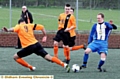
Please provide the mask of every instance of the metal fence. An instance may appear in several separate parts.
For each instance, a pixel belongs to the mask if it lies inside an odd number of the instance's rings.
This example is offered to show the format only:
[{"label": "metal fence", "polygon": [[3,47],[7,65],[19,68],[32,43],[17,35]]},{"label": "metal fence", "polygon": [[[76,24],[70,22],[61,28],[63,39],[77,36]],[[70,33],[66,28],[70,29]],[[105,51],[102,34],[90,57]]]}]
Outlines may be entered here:
[{"label": "metal fence", "polygon": [[[11,0],[12,2],[12,7],[22,7],[20,6],[25,5],[35,7],[39,7],[37,6],[44,7],[59,7],[64,6],[65,3],[69,3],[73,6],[77,5],[76,4],[76,0]],[[86,9],[92,7],[90,8],[97,9],[103,9],[101,8],[106,9],[110,9],[108,8],[114,9],[118,9],[119,8],[120,0],[78,0],[79,6],[79,8],[83,8]],[[0,6],[10,7],[9,6],[9,4],[10,0],[0,0]]]},{"label": "metal fence", "polygon": [[[93,14],[92,11],[93,10],[110,10],[108,11],[114,10],[118,10],[119,13],[120,6],[120,0],[4,0],[0,0],[0,8],[5,7],[5,8],[9,8],[9,10],[10,10],[8,14],[10,18],[9,22],[10,20],[9,24],[11,27],[12,19],[11,21],[12,16],[12,12],[11,9],[14,8],[21,8],[21,6],[26,5],[29,7],[37,7],[35,8],[40,7],[50,7],[55,8],[53,7],[57,8],[55,7],[59,8],[63,7],[66,3],[70,3],[72,6],[72,7],[76,8],[76,15],[75,13],[77,20],[78,23],[78,20],[82,21],[86,20],[85,21],[89,22],[94,21],[93,18],[94,18],[92,14]],[[81,15],[81,14],[77,12],[79,12],[82,10],[80,9],[86,9],[90,11],[87,13],[88,18],[87,16],[87,19],[82,16],[86,16],[87,15]],[[120,14],[118,13],[115,15],[119,17],[116,18],[117,20],[118,21],[120,20],[119,15]],[[116,24],[119,25],[120,25],[119,22]],[[78,3],[77,3],[76,1],[78,1]],[[78,18],[79,16],[80,18],[80,19]],[[107,18],[110,19],[112,18]],[[78,4],[78,6],[76,5]],[[77,10],[79,9],[79,11]]]}]

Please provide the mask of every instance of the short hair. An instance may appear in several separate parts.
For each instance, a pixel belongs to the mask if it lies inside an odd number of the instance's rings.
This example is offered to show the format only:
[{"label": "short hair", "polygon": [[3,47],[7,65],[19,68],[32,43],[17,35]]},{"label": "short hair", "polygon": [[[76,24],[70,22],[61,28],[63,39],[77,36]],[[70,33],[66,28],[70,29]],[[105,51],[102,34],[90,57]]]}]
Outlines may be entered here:
[{"label": "short hair", "polygon": [[113,20],[108,21],[111,22],[113,22]]},{"label": "short hair", "polygon": [[74,13],[74,8],[71,7],[71,11],[72,9]]},{"label": "short hair", "polygon": [[18,20],[18,24],[20,24],[20,23],[25,21],[25,20],[21,18]]},{"label": "short hair", "polygon": [[102,13],[98,13],[99,16],[100,14],[102,18],[104,18],[104,14]]},{"label": "short hair", "polygon": [[27,9],[27,6],[23,6],[21,7]]},{"label": "short hair", "polygon": [[64,6],[69,7],[70,7],[70,4],[67,4]]}]

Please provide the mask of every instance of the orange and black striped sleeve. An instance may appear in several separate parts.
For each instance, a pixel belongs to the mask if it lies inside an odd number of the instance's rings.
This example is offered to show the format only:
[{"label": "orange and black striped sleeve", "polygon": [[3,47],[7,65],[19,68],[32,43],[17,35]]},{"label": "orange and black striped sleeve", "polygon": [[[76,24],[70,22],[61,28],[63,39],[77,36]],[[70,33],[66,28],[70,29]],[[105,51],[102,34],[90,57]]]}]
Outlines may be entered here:
[{"label": "orange and black striped sleeve", "polygon": [[70,20],[73,27],[74,25],[74,30],[76,27],[76,20],[74,16],[75,15],[71,15],[70,19],[71,18]]},{"label": "orange and black striped sleeve", "polygon": [[33,30],[43,30],[44,28],[44,26],[40,24],[34,24],[33,26]]}]

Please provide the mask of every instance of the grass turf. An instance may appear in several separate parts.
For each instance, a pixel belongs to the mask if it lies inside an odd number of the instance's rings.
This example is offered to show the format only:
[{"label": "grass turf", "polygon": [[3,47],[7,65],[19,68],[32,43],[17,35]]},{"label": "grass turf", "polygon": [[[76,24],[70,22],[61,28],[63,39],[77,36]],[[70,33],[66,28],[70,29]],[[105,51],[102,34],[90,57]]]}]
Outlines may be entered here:
[{"label": "grass turf", "polygon": [[[13,56],[19,49],[10,48],[4,47],[5,48],[0,48],[0,54],[1,52],[0,59],[0,75],[54,75],[54,79],[118,79],[120,78],[119,71],[120,73],[119,54],[120,50],[118,49],[109,49],[109,52],[105,65],[102,67],[107,69],[107,72],[98,72],[97,67],[97,66],[99,59],[99,55],[95,53],[91,53],[90,56],[87,68],[82,70],[78,73],[74,73],[71,71],[70,73],[66,73],[64,69],[61,67],[53,63],[51,63],[45,60],[41,57],[37,56],[34,54],[33,54],[29,56],[24,58],[29,63],[37,68],[36,71],[32,72],[31,72],[26,68],[23,67],[17,63],[13,60]],[[71,68],[73,64],[77,64],[81,65],[82,63],[83,54],[84,50],[83,49],[76,51],[72,51],[71,54],[71,59],[70,66]],[[59,57],[62,61],[64,59],[63,50],[61,47],[59,50]],[[46,48],[44,49],[52,55],[53,55],[53,49],[51,48]]]},{"label": "grass turf", "polygon": [[[108,20],[112,19],[116,25],[120,26],[120,21],[119,23],[120,17],[119,19],[120,11],[118,10],[109,10],[111,11],[107,10],[91,10],[79,9],[78,18],[79,18],[78,25],[78,30],[90,30],[90,29],[94,22],[96,22],[96,15],[100,12],[104,13],[105,15],[105,21],[110,21]],[[44,25],[47,30],[56,30],[58,26],[57,25],[58,17],[60,13],[64,12],[64,9],[60,8],[29,8],[29,11],[33,14],[34,22],[35,23],[39,23]],[[10,20],[9,19],[10,15],[9,17],[9,9],[7,8],[0,8],[0,12],[1,18],[0,17],[1,22],[0,23],[0,27],[5,26],[9,27]],[[12,8],[12,26],[14,26],[17,22],[20,17],[21,12],[21,8]],[[92,20],[92,22],[89,21]],[[118,30],[120,30],[119,27]],[[75,14],[76,16],[76,13]]]}]

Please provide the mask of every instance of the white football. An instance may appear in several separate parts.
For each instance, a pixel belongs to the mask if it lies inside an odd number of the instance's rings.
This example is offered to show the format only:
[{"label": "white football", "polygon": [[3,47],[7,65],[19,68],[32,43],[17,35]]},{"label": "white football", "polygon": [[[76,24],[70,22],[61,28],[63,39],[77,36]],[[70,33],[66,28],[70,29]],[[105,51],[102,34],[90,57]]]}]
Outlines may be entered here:
[{"label": "white football", "polygon": [[80,71],[80,68],[78,64],[73,64],[72,67],[72,71],[75,72],[75,73]]}]

